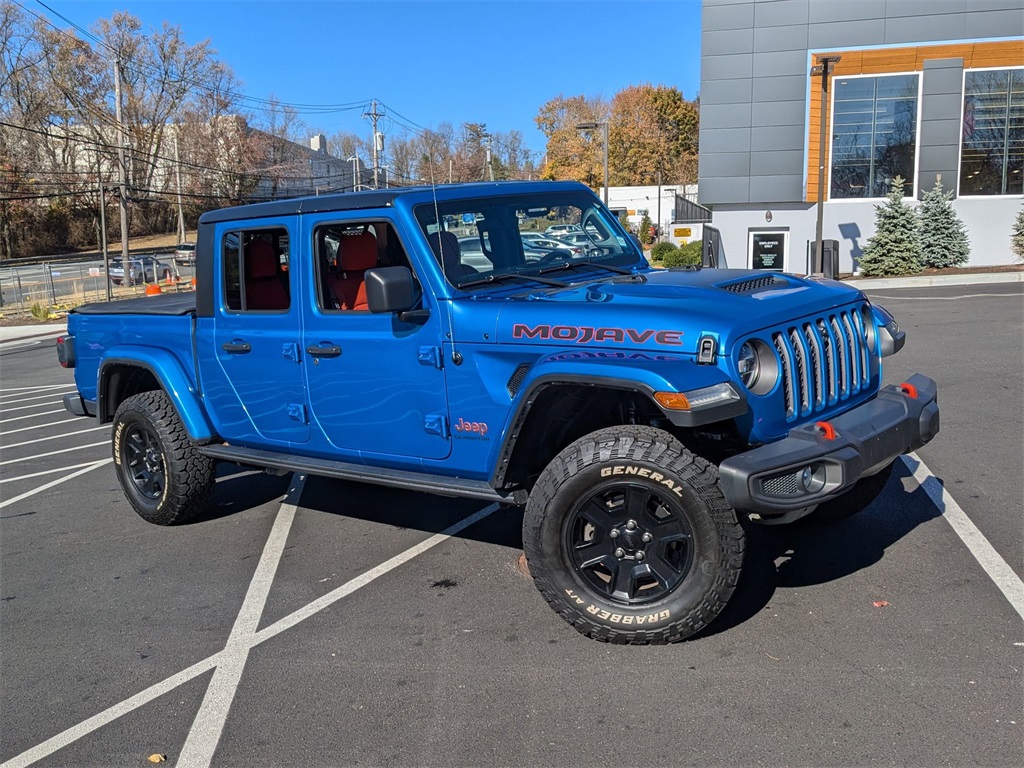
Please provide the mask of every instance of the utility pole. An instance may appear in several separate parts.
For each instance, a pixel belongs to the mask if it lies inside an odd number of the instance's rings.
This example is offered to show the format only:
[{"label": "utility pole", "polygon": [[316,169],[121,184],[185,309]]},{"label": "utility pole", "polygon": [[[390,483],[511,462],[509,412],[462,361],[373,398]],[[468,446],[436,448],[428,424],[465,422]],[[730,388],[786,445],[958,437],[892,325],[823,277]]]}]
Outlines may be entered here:
[{"label": "utility pole", "polygon": [[177,133],[175,133],[174,142],[174,150],[176,177],[177,193],[177,199],[179,226],[179,243],[186,243],[186,233],[183,212],[181,185],[181,170],[179,152],[179,146]]},{"label": "utility pole", "polygon": [[[99,198],[101,225],[101,244],[103,259],[103,275],[106,286],[106,297],[108,302],[112,300],[111,291],[111,285],[109,277],[109,257],[108,253],[105,210],[106,206],[105,189],[103,182],[101,166],[98,161]],[[127,262],[123,262],[126,269],[128,269]],[[127,271],[123,274],[129,274]]]},{"label": "utility pole", "polygon": [[117,146],[118,158],[121,242],[124,273],[126,277],[132,273],[132,268],[129,261],[128,225],[126,174],[124,143],[125,139],[122,116],[121,89],[121,63],[119,55],[114,64],[115,94],[115,112],[117,127]]},{"label": "utility pole", "polygon": [[377,132],[377,120],[384,115],[377,112],[377,106],[376,101],[374,98],[371,103],[371,111],[363,113],[364,118],[368,117],[371,118],[373,131],[372,140],[372,154],[374,189],[379,188],[379,175],[378,150],[383,149],[382,142],[383,136]]},{"label": "utility pole", "polygon": [[486,165],[490,181],[495,181],[492,160],[492,139],[490,135],[486,135]]},{"label": "utility pole", "polygon": [[809,273],[817,272],[817,265],[821,263],[821,270],[825,271],[822,234],[823,230],[823,205],[825,197],[825,188],[826,122],[829,78],[835,64],[841,60],[841,56],[837,55],[817,57],[818,65],[811,68],[811,75],[821,75],[821,95],[819,117],[819,165],[817,199],[816,240],[815,263],[810,266]]},{"label": "utility pole", "polygon": [[661,217],[662,191],[661,187],[662,183],[662,172],[660,167],[657,172],[657,186],[658,190],[657,219],[656,225],[657,229],[657,241],[661,242],[661,234],[662,230]]}]

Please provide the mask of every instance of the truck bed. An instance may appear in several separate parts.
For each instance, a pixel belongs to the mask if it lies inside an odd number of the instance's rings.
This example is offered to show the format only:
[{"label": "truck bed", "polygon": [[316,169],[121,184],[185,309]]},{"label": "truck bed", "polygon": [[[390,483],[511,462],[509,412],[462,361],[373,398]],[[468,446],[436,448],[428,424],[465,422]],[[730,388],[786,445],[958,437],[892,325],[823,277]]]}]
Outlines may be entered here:
[{"label": "truck bed", "polygon": [[87,315],[154,315],[173,316],[194,314],[196,307],[196,293],[188,292],[163,294],[109,302],[100,302],[82,305],[73,309],[72,313]]}]

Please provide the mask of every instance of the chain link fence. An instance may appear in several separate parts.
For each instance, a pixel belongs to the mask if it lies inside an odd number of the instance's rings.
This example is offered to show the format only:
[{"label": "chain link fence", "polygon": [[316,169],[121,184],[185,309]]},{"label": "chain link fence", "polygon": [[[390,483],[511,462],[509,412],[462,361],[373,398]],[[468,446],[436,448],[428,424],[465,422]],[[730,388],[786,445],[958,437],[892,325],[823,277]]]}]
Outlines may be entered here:
[{"label": "chain link fence", "polygon": [[191,270],[180,270],[173,266],[170,271],[170,278],[148,283],[140,281],[127,286],[119,276],[120,286],[105,276],[102,261],[89,260],[76,262],[60,262],[0,267],[0,312],[31,311],[36,305],[43,310],[66,310],[82,304],[108,300],[108,281],[110,290],[109,298],[115,300],[147,295],[147,287],[159,284],[161,292],[193,289]]}]

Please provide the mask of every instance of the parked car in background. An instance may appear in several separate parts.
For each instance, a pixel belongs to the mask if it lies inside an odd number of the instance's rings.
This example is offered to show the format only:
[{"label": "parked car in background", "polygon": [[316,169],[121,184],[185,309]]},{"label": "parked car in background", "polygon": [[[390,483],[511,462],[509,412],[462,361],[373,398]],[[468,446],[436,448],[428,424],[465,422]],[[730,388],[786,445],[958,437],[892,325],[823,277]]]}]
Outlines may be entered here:
[{"label": "parked car in background", "polygon": [[126,284],[130,285],[148,282],[157,282],[162,279],[166,280],[177,274],[176,269],[170,264],[151,256],[141,256],[129,259],[129,268],[126,273],[122,258],[111,259],[108,274],[110,281],[116,285]]},{"label": "parked car in background", "polygon": [[175,248],[173,256],[175,263],[180,266],[191,266],[195,264],[195,244],[189,243],[181,243]]},{"label": "parked car in background", "polygon": [[573,232],[582,232],[581,228],[577,225],[573,224],[556,224],[548,227],[544,232],[548,235],[561,236],[561,235]]},{"label": "parked car in background", "polygon": [[494,266],[484,253],[480,238],[476,236],[458,238],[459,247],[462,263],[479,271],[484,272],[488,272],[492,270]]},{"label": "parked car in background", "polygon": [[579,249],[583,251],[594,244],[594,240],[582,231],[578,231],[558,235],[557,239],[567,246]]},{"label": "parked car in background", "polygon": [[528,239],[524,236],[523,238],[524,246],[533,249],[540,249],[546,252],[553,250],[564,250],[574,255],[578,255],[584,253],[582,248],[568,243],[563,240],[556,238],[537,237]]}]

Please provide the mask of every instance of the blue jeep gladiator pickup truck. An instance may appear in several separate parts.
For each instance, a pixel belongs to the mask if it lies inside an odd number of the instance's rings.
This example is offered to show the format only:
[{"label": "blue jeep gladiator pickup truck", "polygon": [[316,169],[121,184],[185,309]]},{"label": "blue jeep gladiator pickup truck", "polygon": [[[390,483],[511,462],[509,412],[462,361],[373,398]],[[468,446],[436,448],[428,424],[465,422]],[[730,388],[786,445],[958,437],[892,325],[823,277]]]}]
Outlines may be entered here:
[{"label": "blue jeep gladiator pickup truck", "polygon": [[[78,392],[66,398],[67,409],[111,423],[116,473],[130,503],[145,520],[164,525],[186,522],[208,503],[218,460],[525,506],[522,538],[531,573],[542,595],[562,617],[590,638],[621,643],[669,642],[697,633],[723,609],[740,577],[748,522],[787,523],[808,515],[835,521],[860,510],[880,492],[897,457],[930,441],[940,428],[935,382],[918,373],[899,386],[881,387],[881,358],[899,351],[906,338],[891,316],[856,289],[831,281],[744,270],[652,269],[631,237],[588,188],[572,182],[515,182],[392,189],[255,204],[205,213],[198,224],[196,292],[79,307],[57,349],[62,365],[74,367]],[[531,233],[571,224],[589,238],[585,248],[538,247]]]}]

